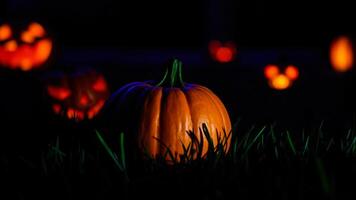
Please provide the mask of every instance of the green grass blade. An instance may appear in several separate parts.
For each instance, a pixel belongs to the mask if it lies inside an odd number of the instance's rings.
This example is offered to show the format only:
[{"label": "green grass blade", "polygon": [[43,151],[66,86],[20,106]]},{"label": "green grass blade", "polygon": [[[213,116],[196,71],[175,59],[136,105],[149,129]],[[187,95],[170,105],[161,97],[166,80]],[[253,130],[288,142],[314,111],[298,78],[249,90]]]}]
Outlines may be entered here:
[{"label": "green grass blade", "polygon": [[249,150],[250,150],[253,145],[261,135],[264,131],[266,127],[264,126],[258,133],[254,138],[248,145],[245,151],[246,154]]},{"label": "green grass blade", "polygon": [[126,162],[125,151],[124,138],[124,134],[125,133],[121,132],[120,137],[120,147],[121,159],[122,167],[125,171],[126,173]]},{"label": "green grass blade", "polygon": [[102,137],[100,133],[96,130],[96,134],[99,140],[104,147],[107,152],[110,156],[116,165],[119,169],[120,170],[123,172],[124,172],[124,168],[120,163],[118,160],[118,159],[116,155],[110,148]]},{"label": "green grass blade", "polygon": [[325,194],[329,194],[331,190],[330,183],[326,174],[324,166],[322,160],[319,158],[317,158],[315,159],[317,171],[320,178],[320,179],[322,186],[323,191]]},{"label": "green grass blade", "polygon": [[304,156],[307,151],[309,143],[309,138],[311,137],[308,136],[305,143],[304,148],[302,155]]},{"label": "green grass blade", "polygon": [[296,155],[296,150],[293,142],[290,136],[290,134],[288,130],[287,132],[287,137],[289,145],[294,155]]}]

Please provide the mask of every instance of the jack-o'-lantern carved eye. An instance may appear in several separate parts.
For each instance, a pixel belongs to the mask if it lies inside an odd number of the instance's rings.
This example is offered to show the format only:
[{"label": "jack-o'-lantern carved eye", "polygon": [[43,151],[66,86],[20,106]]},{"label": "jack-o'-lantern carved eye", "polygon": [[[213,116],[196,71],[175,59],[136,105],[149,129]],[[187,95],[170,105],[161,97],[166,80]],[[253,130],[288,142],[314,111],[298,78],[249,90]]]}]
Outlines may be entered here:
[{"label": "jack-o'-lantern carved eye", "polygon": [[92,87],[94,91],[99,92],[103,92],[107,91],[107,84],[104,78],[105,77],[100,76],[93,84]]},{"label": "jack-o'-lantern carved eye", "polygon": [[67,88],[55,86],[48,86],[47,89],[49,95],[53,98],[60,100],[64,100],[66,99],[71,95],[71,91]]},{"label": "jack-o'-lantern carved eye", "polygon": [[10,38],[12,34],[12,32],[11,27],[7,24],[3,24],[5,25],[1,25],[0,28],[0,42],[3,41],[4,41]]},{"label": "jack-o'-lantern carved eye", "polygon": [[30,34],[34,37],[43,37],[46,33],[44,28],[38,23],[34,22],[30,24],[28,30],[29,34]]}]

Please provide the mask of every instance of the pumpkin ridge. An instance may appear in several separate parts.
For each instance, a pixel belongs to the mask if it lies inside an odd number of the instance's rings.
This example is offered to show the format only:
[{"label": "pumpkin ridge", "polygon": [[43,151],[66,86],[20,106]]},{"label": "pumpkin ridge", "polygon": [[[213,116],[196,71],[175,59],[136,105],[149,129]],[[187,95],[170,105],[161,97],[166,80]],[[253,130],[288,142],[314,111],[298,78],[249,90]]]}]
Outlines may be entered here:
[{"label": "pumpkin ridge", "polygon": [[[145,99],[143,107],[141,114],[141,120],[139,132],[139,146],[140,146],[145,150],[154,156],[156,155],[159,149],[158,142],[156,138],[159,138],[159,134],[158,129],[159,131],[160,110],[158,113],[155,108],[152,108],[155,104],[156,101],[159,101],[159,108],[161,103],[161,98],[158,99],[157,96],[158,95],[162,96],[162,88],[158,87],[150,87],[146,90],[150,90],[149,91]],[[144,142],[148,140],[149,141],[151,141],[147,143],[152,145],[146,145],[148,144]],[[156,116],[159,119],[155,119]],[[156,125],[156,121],[156,120],[158,121]],[[148,135],[148,137],[144,136]]]},{"label": "pumpkin ridge", "polygon": [[[219,112],[221,116],[222,120],[224,124],[224,126],[228,125],[226,124],[228,123],[226,122],[231,120],[228,119],[227,121],[222,111],[225,111],[225,109],[226,108],[222,107],[222,102],[215,96],[213,96],[213,94],[211,90],[203,86],[197,85],[198,90],[199,89],[209,96],[209,97],[213,103],[217,108],[220,112]],[[223,128],[227,128],[228,127],[223,127]],[[230,130],[226,130],[224,131],[228,131]]]},{"label": "pumpkin ridge", "polygon": [[[193,126],[192,120],[191,117],[189,118],[191,119],[187,122],[188,121],[183,121],[186,123],[182,124],[181,122],[181,125],[183,125],[182,129],[184,130],[183,135],[176,134],[178,143],[177,141],[175,144],[175,148],[177,152],[183,152],[183,148],[182,145],[185,145],[185,147],[188,147],[189,141],[189,137],[187,133],[187,131],[188,131],[186,126],[190,124]],[[182,89],[176,89],[175,92],[177,96],[180,95],[183,97],[182,101],[180,101],[180,105],[181,104],[185,104],[187,109],[182,112],[183,107],[181,105],[180,109],[181,112],[179,114],[181,117],[183,114],[184,118],[184,119],[188,116],[191,116],[191,110],[186,94]],[[178,156],[178,160],[180,159]],[[181,151],[177,151],[180,150],[181,148]],[[183,102],[184,100],[184,103]]]},{"label": "pumpkin ridge", "polygon": [[[221,127],[221,131],[224,131],[225,129],[226,134],[230,134],[228,133],[232,130],[226,130],[231,128],[229,116],[226,109],[223,104],[221,100],[209,89],[203,86],[197,85],[197,87],[195,88],[199,89],[207,95],[216,107],[219,112],[220,115],[223,122],[224,127]],[[230,144],[228,142],[225,151],[227,151],[229,147]],[[224,132],[221,132],[219,136],[224,137]],[[217,131],[215,130],[210,130],[213,131]]]},{"label": "pumpkin ridge", "polygon": [[159,153],[163,156],[166,150],[165,145],[168,145],[166,144],[160,144],[163,142],[162,139],[162,128],[161,124],[165,123],[164,122],[164,119],[162,117],[162,111],[165,109],[161,109],[165,106],[166,102],[165,104],[169,91],[169,89],[162,87],[162,93],[160,105],[159,117],[159,121],[158,134],[157,134],[159,141],[158,140],[159,146]]}]

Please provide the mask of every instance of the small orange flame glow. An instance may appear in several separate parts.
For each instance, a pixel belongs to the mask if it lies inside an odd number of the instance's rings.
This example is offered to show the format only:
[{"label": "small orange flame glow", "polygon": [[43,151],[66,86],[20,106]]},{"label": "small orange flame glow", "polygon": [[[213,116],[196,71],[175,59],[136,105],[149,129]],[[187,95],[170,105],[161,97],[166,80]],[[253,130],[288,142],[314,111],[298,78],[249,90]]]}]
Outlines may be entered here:
[{"label": "small orange flame glow", "polygon": [[48,93],[52,98],[54,98],[60,100],[64,100],[68,98],[71,94],[71,91],[69,89],[60,87],[53,86],[49,86],[47,87]]},{"label": "small orange flame glow", "polygon": [[94,86],[92,86],[94,91],[101,92],[105,92],[107,89],[107,84],[105,80],[102,76],[100,76],[97,81],[92,85]]},{"label": "small orange flame glow", "polygon": [[277,66],[275,65],[267,65],[264,70],[264,74],[267,79],[271,79],[275,77],[279,74],[279,70]]},{"label": "small orange flame glow", "polygon": [[32,36],[39,37],[43,37],[45,35],[45,31],[44,28],[38,23],[34,22],[30,24],[28,30]]},{"label": "small orange flame glow", "polygon": [[293,65],[289,65],[285,70],[285,73],[286,75],[289,79],[294,81],[294,80],[298,79],[299,75],[299,71],[298,68]]},{"label": "small orange flame glow", "polygon": [[335,71],[340,72],[345,72],[349,70],[353,67],[353,52],[352,43],[349,38],[345,36],[340,36],[342,37],[337,38],[331,43],[330,50],[330,60],[331,64]]},{"label": "small orange flame glow", "polygon": [[11,37],[12,33],[10,26],[7,24],[3,24],[5,25],[1,25],[0,28],[0,41],[3,41],[9,39]]},{"label": "small orange flame glow", "polygon": [[284,90],[288,88],[290,86],[291,82],[287,76],[282,74],[279,75],[271,80],[270,83],[271,87],[277,90]]},{"label": "small orange flame glow", "polygon": [[236,49],[235,45],[231,42],[228,42],[224,44],[216,40],[214,40],[209,43],[209,51],[213,59],[219,62],[223,63],[227,63],[233,61],[234,58],[236,53]]}]

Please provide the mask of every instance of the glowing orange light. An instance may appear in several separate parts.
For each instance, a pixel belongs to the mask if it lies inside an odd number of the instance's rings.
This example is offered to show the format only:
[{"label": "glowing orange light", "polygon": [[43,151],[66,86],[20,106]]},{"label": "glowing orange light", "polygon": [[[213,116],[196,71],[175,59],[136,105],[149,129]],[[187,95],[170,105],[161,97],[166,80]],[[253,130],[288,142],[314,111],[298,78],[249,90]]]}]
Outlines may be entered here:
[{"label": "glowing orange light", "polygon": [[17,42],[15,40],[11,40],[11,41],[6,42],[4,47],[6,51],[11,52],[12,52],[16,51],[17,47]]},{"label": "glowing orange light", "polygon": [[74,112],[75,114],[74,109],[70,108],[69,108],[67,110],[67,117],[70,119],[74,118]]},{"label": "glowing orange light", "polygon": [[94,91],[101,92],[103,92],[107,90],[107,84],[104,78],[102,77],[103,76],[99,77],[97,81],[92,85],[94,86],[92,86]]},{"label": "glowing orange light", "polygon": [[75,114],[76,119],[79,120],[83,120],[85,116],[84,113],[85,112],[80,111],[76,111]]},{"label": "glowing orange light", "polygon": [[2,41],[10,38],[12,33],[11,30],[10,26],[6,24],[2,25],[0,27],[0,41]]},{"label": "glowing orange light", "polygon": [[31,34],[32,35],[36,37],[43,37],[45,35],[45,31],[44,28],[38,23],[34,22],[30,24],[28,30]]},{"label": "glowing orange light", "polygon": [[4,25],[0,26],[0,37],[6,42],[2,45],[0,45],[0,65],[12,69],[20,69],[26,71],[39,67],[48,59],[52,50],[52,43],[51,39],[47,38],[40,38],[45,35],[45,31],[42,26],[36,23],[32,23],[27,30],[21,33],[20,38],[22,42],[18,43],[17,41],[13,40],[5,41],[10,38],[12,33],[9,25]]},{"label": "glowing orange light", "polygon": [[271,79],[275,77],[279,74],[279,70],[277,66],[275,65],[267,65],[264,70],[264,74],[267,79]]},{"label": "glowing orange light", "polygon": [[291,82],[288,77],[282,74],[281,74],[276,77],[272,79],[271,79],[270,83],[271,87],[277,90],[282,90],[286,89],[290,86]]},{"label": "glowing orange light", "polygon": [[26,59],[21,60],[19,66],[20,64],[20,68],[24,71],[29,71],[32,67],[32,63],[30,59],[24,58]]},{"label": "glowing orange light", "polygon": [[87,114],[89,119],[92,119],[100,110],[103,106],[104,106],[105,102],[104,100],[100,100],[93,108],[89,110]]},{"label": "glowing orange light", "polygon": [[216,53],[216,59],[220,62],[224,63],[232,61],[233,56],[233,52],[230,48],[226,47],[222,47],[218,49]]},{"label": "glowing orange light", "polygon": [[294,81],[294,80],[298,79],[299,75],[299,71],[298,68],[292,65],[289,65],[285,70],[285,74],[289,79]]},{"label": "glowing orange light", "polygon": [[21,35],[21,39],[23,42],[30,43],[34,42],[35,39],[31,33],[27,31],[23,32]]},{"label": "glowing orange light", "polygon": [[48,86],[47,88],[48,92],[49,95],[53,98],[60,100],[64,100],[68,98],[71,94],[71,91],[70,90],[65,88],[52,86]]},{"label": "glowing orange light", "polygon": [[58,104],[54,104],[53,106],[52,104],[52,108],[55,113],[58,114],[61,112],[61,106]]},{"label": "glowing orange light", "polygon": [[349,38],[345,36],[341,36],[333,41],[330,47],[330,58],[331,64],[335,71],[341,72],[345,72],[351,69],[353,65],[353,52],[352,43]]},{"label": "glowing orange light", "polygon": [[234,58],[236,53],[236,49],[235,45],[231,42],[228,42],[224,44],[216,40],[214,40],[209,43],[209,51],[213,59],[219,62],[224,63],[231,62]]}]

